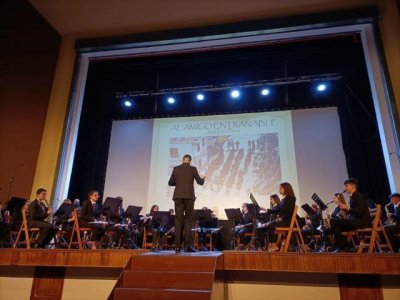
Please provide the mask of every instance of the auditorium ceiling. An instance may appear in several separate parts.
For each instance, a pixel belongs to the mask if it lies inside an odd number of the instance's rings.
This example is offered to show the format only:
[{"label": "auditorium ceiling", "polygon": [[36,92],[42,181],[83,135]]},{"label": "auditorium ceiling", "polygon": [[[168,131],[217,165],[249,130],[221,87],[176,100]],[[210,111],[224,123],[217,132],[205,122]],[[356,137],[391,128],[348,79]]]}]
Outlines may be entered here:
[{"label": "auditorium ceiling", "polygon": [[204,1],[192,0],[187,1],[177,0],[129,0],[115,0],[111,1],[101,0],[56,0],[52,1],[46,0],[28,0],[46,20],[62,35],[72,35],[76,37],[87,37],[155,31],[176,28],[183,28],[243,21],[293,15],[321,12],[331,10],[340,10],[357,7],[378,4],[379,0],[288,0],[282,1],[250,0],[208,0]]}]

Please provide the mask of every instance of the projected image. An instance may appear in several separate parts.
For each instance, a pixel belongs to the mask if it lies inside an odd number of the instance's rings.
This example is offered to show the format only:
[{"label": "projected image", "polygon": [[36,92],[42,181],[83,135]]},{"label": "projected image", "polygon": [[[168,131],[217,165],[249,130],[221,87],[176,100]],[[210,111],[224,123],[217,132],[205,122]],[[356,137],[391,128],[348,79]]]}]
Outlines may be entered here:
[{"label": "projected image", "polygon": [[[168,168],[171,173],[173,167],[180,164],[182,156],[188,153],[192,153],[193,165],[197,166],[200,174],[206,175],[207,179],[203,187],[198,189],[197,194],[202,197],[223,197],[239,193],[239,194],[253,192],[257,194],[267,195],[275,192],[277,186],[281,181],[281,170],[278,133],[265,133],[261,134],[250,134],[197,137],[171,137],[169,141],[169,153]],[[173,188],[167,188],[167,196],[172,198]]]},{"label": "projected image", "polygon": [[197,167],[200,174],[206,176],[205,184],[201,186],[194,182],[196,197],[195,208],[210,207],[219,218],[226,219],[224,208],[239,208],[243,202],[249,202],[249,195],[251,191],[261,206],[269,208],[269,195],[278,193],[279,184],[286,181],[291,183],[297,197],[297,205],[311,202],[311,195],[315,192],[325,199],[331,198],[332,193],[338,190],[347,174],[346,163],[341,142],[340,124],[336,107],[290,111],[261,112],[257,113],[137,120],[113,121],[104,193],[105,196],[123,196],[124,206],[133,205],[143,207],[142,213],[147,213],[153,204],[158,204],[161,210],[166,211],[175,206],[172,197],[174,188],[167,186],[173,167],[180,165],[185,154],[192,155],[192,165]]}]

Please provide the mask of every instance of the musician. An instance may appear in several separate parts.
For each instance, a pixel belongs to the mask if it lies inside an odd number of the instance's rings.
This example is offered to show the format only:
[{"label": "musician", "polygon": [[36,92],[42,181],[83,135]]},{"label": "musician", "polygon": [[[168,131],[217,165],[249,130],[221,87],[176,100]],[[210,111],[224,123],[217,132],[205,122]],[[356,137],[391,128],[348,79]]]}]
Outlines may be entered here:
[{"label": "musician", "polygon": [[[274,194],[270,196],[270,209],[273,209],[279,205],[281,201],[278,195],[276,194]],[[272,213],[268,215],[270,216],[270,220],[267,221],[271,221],[275,219],[277,215]],[[264,211],[266,212],[269,210],[263,207],[260,207],[260,211]]]},{"label": "musician", "polygon": [[93,233],[92,238],[96,241],[100,241],[106,230],[101,224],[94,223],[99,216],[99,211],[97,206],[97,202],[100,196],[97,190],[91,190],[88,194],[88,200],[83,202],[81,209],[81,213],[79,217],[79,227],[90,227]]},{"label": "musician", "polygon": [[[159,211],[159,206],[157,205],[152,205],[149,213],[145,215],[143,219],[143,223],[146,228],[147,232],[150,232],[152,235],[152,245],[153,245],[151,250],[156,250],[156,244],[158,237],[158,231],[159,223],[157,222],[153,222],[153,217],[155,213],[155,212]],[[147,237],[143,237],[144,239]]]},{"label": "musician", "polygon": [[275,232],[275,227],[289,227],[290,223],[295,207],[296,198],[292,187],[290,183],[285,182],[280,184],[279,189],[279,193],[284,197],[279,204],[275,207],[267,210],[268,213],[277,214],[279,215],[272,221],[265,224],[259,229],[260,241],[263,241],[264,234],[266,234],[270,244],[269,251],[272,252],[280,250],[277,244],[277,236]]},{"label": "musician", "polygon": [[197,221],[195,230],[198,232],[198,237],[200,250],[206,250],[204,251],[210,250],[205,247],[205,243],[207,236],[207,234],[211,234],[211,238],[214,246],[220,245],[219,244],[219,230],[215,230],[219,228],[218,223],[218,218],[214,215],[212,210],[205,206],[201,209],[205,211],[210,211],[211,217],[211,219],[206,219],[202,218]]},{"label": "musician", "polygon": [[111,215],[110,220],[111,222],[115,223],[110,229],[110,231],[114,232],[114,241],[117,246],[122,245],[128,245],[131,234],[130,230],[128,228],[128,224],[126,224],[125,219],[125,211],[123,208],[123,198],[119,196],[115,198],[117,199],[121,199],[122,200],[120,205],[118,209],[118,216]]},{"label": "musician", "polygon": [[345,198],[344,197],[342,193],[336,193],[332,201],[333,201],[333,203],[337,205],[332,213],[331,212],[330,218],[333,219],[346,219],[348,215],[348,211],[343,209],[341,209],[340,204],[346,204]]},{"label": "musician", "polygon": [[318,229],[321,223],[322,217],[322,213],[320,209],[318,208],[317,204],[313,203],[311,207],[314,213],[310,215],[307,214],[306,218],[305,223],[301,231],[301,235],[302,234],[306,244],[310,245],[312,243],[314,236],[319,235],[320,235],[320,231]]},{"label": "musician", "polygon": [[199,185],[203,185],[205,180],[205,176],[200,176],[196,167],[190,165],[192,159],[190,155],[186,154],[182,160],[182,164],[174,168],[168,183],[169,186],[175,186],[173,197],[173,200],[175,204],[175,250],[178,254],[181,250],[182,225],[184,225],[184,243],[187,252],[193,252],[197,251],[193,247],[193,238],[190,230],[193,228],[194,218],[194,202],[196,198],[193,184],[195,179]]},{"label": "musician", "polygon": [[334,253],[342,251],[346,249],[347,238],[341,233],[344,231],[348,231],[353,230],[359,228],[365,228],[371,226],[371,218],[369,212],[367,200],[365,198],[358,190],[358,181],[355,179],[349,179],[344,182],[345,187],[345,191],[350,195],[350,201],[349,205],[340,202],[338,205],[341,210],[348,212],[348,217],[345,219],[331,219],[330,223],[332,232],[334,234],[335,244],[335,248],[331,251]]},{"label": "musician", "polygon": [[47,191],[43,188],[39,188],[36,193],[36,199],[32,201],[28,208],[28,227],[30,228],[35,227],[39,228],[39,235],[33,247],[36,248],[46,248],[47,246],[54,237],[54,236],[57,231],[57,227],[50,223],[45,220],[52,214],[52,209],[48,205],[46,199]]},{"label": "musician", "polygon": [[81,210],[80,199],[76,198],[72,201],[74,202],[72,203],[75,209],[78,213],[79,216]]},{"label": "musician", "polygon": [[54,215],[55,223],[56,226],[62,226],[62,230],[68,232],[72,231],[73,227],[74,218],[72,217],[72,213],[71,208],[68,209],[67,205],[72,206],[72,203],[70,199],[65,199]]},{"label": "musician", "polygon": [[253,223],[252,221],[252,217],[249,211],[247,203],[243,203],[241,208],[242,217],[238,225],[235,226],[235,236],[239,239],[240,243],[238,247],[239,249],[244,247],[244,244],[248,241],[245,241],[245,233],[253,231],[252,230]]},{"label": "musician", "polygon": [[400,246],[400,237],[395,235],[400,235],[400,194],[398,193],[394,193],[389,196],[390,200],[390,204],[386,207],[389,212],[387,215],[388,219],[391,220],[391,221],[389,225],[385,225],[385,230],[393,248],[394,252],[399,252]]}]

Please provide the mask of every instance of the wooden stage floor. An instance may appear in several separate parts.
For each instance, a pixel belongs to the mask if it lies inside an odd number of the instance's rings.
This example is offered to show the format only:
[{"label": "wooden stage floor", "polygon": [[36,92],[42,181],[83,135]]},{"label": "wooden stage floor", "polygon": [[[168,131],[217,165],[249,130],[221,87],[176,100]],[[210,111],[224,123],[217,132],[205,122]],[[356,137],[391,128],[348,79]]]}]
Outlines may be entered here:
[{"label": "wooden stage floor", "polygon": [[[222,258],[216,269],[227,271],[261,271],[284,272],[327,273],[336,274],[367,274],[400,275],[400,254],[363,254],[341,253],[332,254],[328,253],[274,253],[239,251],[205,252],[177,254],[183,256],[205,256],[223,253]],[[176,254],[172,251],[148,252],[144,250],[62,250],[54,249],[48,250],[30,249],[0,249],[0,266],[65,267],[108,268],[124,268],[132,256],[146,253],[146,255],[168,255],[175,256]]]}]

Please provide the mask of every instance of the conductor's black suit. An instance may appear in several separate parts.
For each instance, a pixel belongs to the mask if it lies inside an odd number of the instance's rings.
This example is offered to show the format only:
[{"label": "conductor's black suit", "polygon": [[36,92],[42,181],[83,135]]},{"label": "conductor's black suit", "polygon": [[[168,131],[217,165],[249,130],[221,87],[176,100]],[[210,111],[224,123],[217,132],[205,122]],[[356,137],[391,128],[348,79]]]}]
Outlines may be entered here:
[{"label": "conductor's black suit", "polygon": [[194,179],[200,185],[204,185],[204,179],[200,177],[196,167],[192,166],[188,163],[182,163],[182,164],[174,168],[168,183],[171,186],[175,186],[173,197],[175,204],[175,247],[181,247],[181,240],[183,220],[183,216],[185,213],[185,221],[184,246],[189,247],[192,245],[191,230],[193,226],[194,218],[193,219],[195,197],[194,186]]}]

